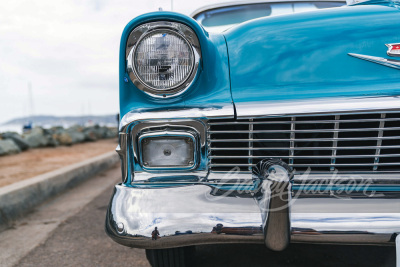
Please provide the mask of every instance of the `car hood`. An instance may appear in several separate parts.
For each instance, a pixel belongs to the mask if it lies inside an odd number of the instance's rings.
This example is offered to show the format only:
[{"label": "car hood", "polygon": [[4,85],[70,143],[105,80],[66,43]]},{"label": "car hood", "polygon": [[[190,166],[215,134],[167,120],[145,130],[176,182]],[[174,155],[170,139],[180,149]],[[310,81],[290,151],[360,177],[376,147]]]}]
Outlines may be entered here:
[{"label": "car hood", "polygon": [[348,53],[353,53],[385,58],[389,58],[385,44],[392,43],[400,43],[400,33],[399,28],[400,14],[398,8],[382,5],[359,5],[355,6],[335,8],[276,17],[256,19],[239,25],[224,33],[227,44],[229,59],[232,97],[235,104],[240,103],[260,101],[267,103],[282,101],[292,101],[317,98],[348,97],[358,97],[400,95],[400,70],[377,64],[349,56]]}]

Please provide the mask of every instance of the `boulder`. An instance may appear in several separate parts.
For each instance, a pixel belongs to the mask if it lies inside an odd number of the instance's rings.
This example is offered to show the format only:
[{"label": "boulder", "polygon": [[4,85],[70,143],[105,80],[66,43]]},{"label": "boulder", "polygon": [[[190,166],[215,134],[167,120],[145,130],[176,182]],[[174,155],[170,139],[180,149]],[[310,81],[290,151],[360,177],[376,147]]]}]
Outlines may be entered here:
[{"label": "boulder", "polygon": [[69,131],[66,132],[71,136],[73,144],[74,143],[80,143],[85,141],[85,134],[81,132]]},{"label": "boulder", "polygon": [[21,137],[18,133],[14,132],[7,132],[2,134],[2,139],[8,140],[7,139],[14,141],[15,144],[19,147],[21,151],[25,151],[25,150],[29,149],[29,145],[26,141],[26,140]]},{"label": "boulder", "polygon": [[65,131],[71,136],[73,144],[74,143],[80,143],[85,141],[85,134],[81,131],[83,131],[83,128],[79,126],[72,126]]},{"label": "boulder", "polygon": [[69,146],[73,144],[72,138],[70,134],[65,131],[53,135],[54,138],[60,145]]},{"label": "boulder", "polygon": [[115,127],[108,127],[107,130],[107,137],[105,138],[114,138],[118,136],[118,129]]},{"label": "boulder", "polygon": [[54,130],[50,128],[51,129],[43,129],[43,133],[45,137],[47,140],[47,145],[45,146],[48,146],[55,147],[59,145],[59,142],[55,139],[53,135],[54,135]]},{"label": "boulder", "polygon": [[10,139],[5,139],[7,140],[0,140],[0,156],[4,155],[8,155],[15,154],[21,152],[20,148],[17,145],[14,141]]},{"label": "boulder", "polygon": [[48,142],[47,146],[56,147],[60,145],[60,144],[56,138],[54,138],[54,135],[47,135]]},{"label": "boulder", "polygon": [[28,133],[24,136],[25,141],[28,143],[31,148],[44,147],[48,145],[49,145],[49,140],[48,136],[45,136],[44,131],[43,129],[39,127],[35,127]]},{"label": "boulder", "polygon": [[98,139],[98,135],[96,131],[95,127],[88,127],[84,129],[85,141],[96,141]]}]

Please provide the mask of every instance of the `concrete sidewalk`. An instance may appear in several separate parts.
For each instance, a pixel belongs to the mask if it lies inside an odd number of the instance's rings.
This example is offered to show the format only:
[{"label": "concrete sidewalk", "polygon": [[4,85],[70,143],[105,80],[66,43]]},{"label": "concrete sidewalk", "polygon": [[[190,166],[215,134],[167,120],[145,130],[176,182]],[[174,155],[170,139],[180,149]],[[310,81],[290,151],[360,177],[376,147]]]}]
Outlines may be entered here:
[{"label": "concrete sidewalk", "polygon": [[[96,175],[73,188],[57,195],[40,205],[34,208],[34,212],[29,213],[22,218],[14,222],[12,227],[0,233],[0,266],[5,267],[11,267],[17,265],[19,261],[40,245],[45,243],[47,239],[57,232],[60,226],[64,225],[67,220],[77,214],[91,202],[96,198],[103,193],[106,200],[102,211],[106,209],[108,201],[113,191],[115,184],[121,181],[121,173],[118,163],[112,167]],[[102,229],[102,233],[105,237],[104,229],[105,211],[100,220],[93,222],[93,227]],[[60,243],[62,250],[62,254],[69,255],[65,240]],[[56,258],[50,258],[51,263],[47,266],[58,266],[55,263]],[[74,266],[70,264],[60,264],[63,266]],[[85,234],[81,237],[87,241]],[[111,239],[107,238],[110,243],[114,243]],[[39,264],[39,266],[44,266],[44,264]],[[86,227],[82,230],[88,230]],[[87,267],[92,265],[83,265]]]},{"label": "concrete sidewalk", "polygon": [[0,188],[0,231],[5,229],[11,227],[16,219],[20,218],[35,207],[50,198],[92,177],[96,174],[109,168],[118,162],[118,155],[112,151],[76,164],[71,165],[25,180]]}]

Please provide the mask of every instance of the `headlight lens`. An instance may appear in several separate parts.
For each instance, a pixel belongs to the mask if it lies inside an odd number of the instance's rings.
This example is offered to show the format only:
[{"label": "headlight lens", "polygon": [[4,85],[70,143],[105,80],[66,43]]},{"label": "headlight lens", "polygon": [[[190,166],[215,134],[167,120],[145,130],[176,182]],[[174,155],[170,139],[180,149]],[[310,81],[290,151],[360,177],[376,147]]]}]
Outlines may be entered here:
[{"label": "headlight lens", "polygon": [[187,80],[193,70],[194,64],[194,59],[193,52],[187,41],[176,33],[168,30],[157,30],[145,36],[138,44],[134,54],[134,67],[139,78],[143,83],[149,87],[160,90],[168,90],[177,87]]},{"label": "headlight lens", "polygon": [[154,97],[164,98],[178,95],[188,89],[197,75],[201,58],[200,44],[196,34],[191,28],[181,23],[164,21],[158,21],[143,24],[134,29],[129,35],[126,46],[127,71],[131,80],[136,87],[146,93]]}]

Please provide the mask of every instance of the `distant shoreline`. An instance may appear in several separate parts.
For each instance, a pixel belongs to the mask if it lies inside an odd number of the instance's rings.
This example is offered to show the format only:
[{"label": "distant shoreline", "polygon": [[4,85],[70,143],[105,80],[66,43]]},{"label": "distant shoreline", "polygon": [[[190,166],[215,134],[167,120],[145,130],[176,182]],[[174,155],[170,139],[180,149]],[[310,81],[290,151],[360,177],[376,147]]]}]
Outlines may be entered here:
[{"label": "distant shoreline", "polygon": [[0,128],[9,125],[24,125],[31,122],[35,126],[39,126],[47,128],[47,127],[58,126],[84,125],[88,123],[92,124],[105,125],[113,125],[113,126],[117,125],[117,112],[116,114],[104,115],[94,115],[72,116],[58,116],[42,115],[38,115],[26,117],[17,118],[7,121],[3,123],[0,123]]}]

